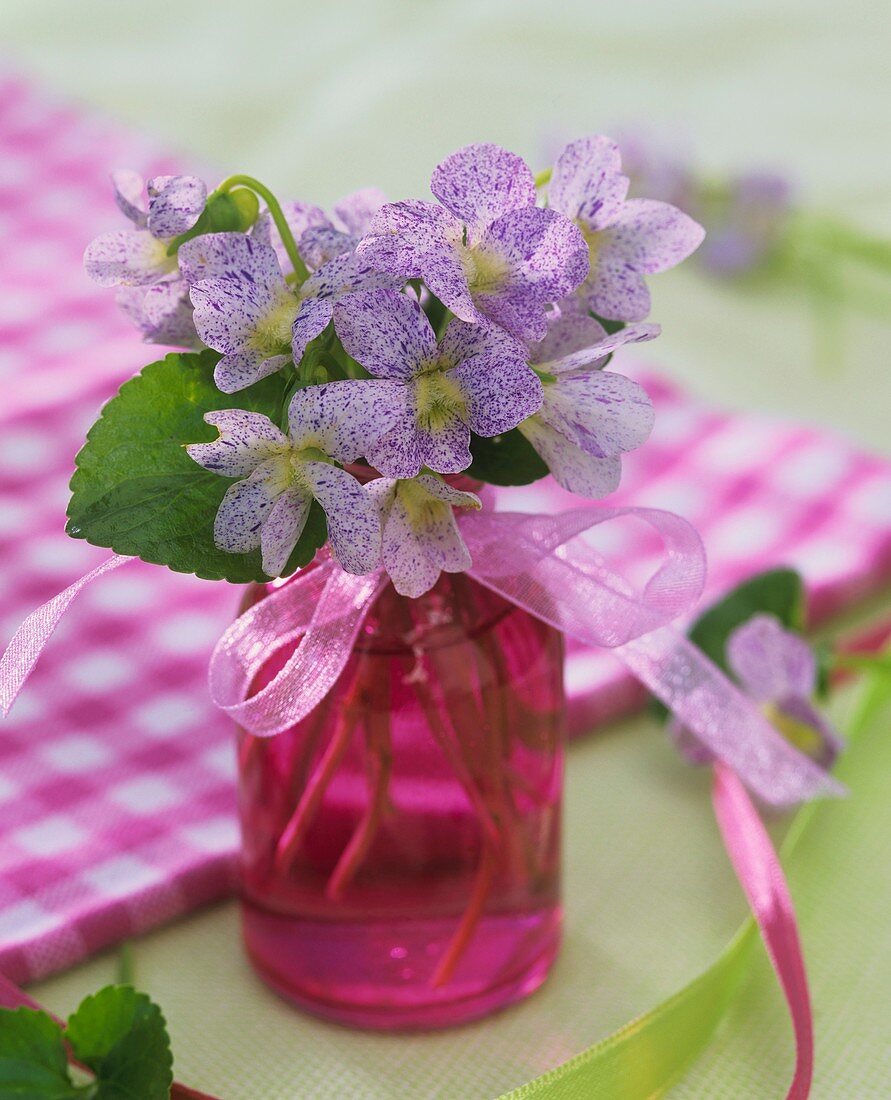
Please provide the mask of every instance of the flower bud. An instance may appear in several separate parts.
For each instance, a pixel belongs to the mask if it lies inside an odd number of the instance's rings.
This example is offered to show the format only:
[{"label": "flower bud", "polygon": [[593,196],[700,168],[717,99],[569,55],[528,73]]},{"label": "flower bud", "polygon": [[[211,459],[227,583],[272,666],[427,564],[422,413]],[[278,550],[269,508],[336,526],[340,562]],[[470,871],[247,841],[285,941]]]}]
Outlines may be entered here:
[{"label": "flower bud", "polygon": [[211,197],[206,208],[207,222],[206,232],[243,232],[248,230],[255,222],[259,212],[259,201],[254,192],[247,188],[240,187],[228,192],[219,193]]}]

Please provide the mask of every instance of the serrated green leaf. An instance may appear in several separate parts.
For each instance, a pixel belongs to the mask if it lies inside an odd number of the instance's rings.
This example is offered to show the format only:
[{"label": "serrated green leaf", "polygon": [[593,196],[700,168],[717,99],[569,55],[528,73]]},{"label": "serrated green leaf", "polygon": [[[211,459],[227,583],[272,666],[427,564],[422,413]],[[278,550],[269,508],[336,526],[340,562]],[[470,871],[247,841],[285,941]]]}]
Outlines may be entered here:
[{"label": "serrated green leaf", "polygon": [[0,1096],[5,1100],[69,1100],[81,1094],[72,1083],[68,1073],[68,1060],[60,1026],[45,1012],[23,1007],[15,1010],[0,1010]]},{"label": "serrated green leaf", "polygon": [[[184,444],[211,441],[217,433],[202,420],[206,412],[229,407],[261,412],[279,422],[287,384],[280,373],[230,396],[220,392],[213,383],[213,368],[219,357],[211,351],[198,354],[173,354],[144,368],[104,407],[76,460],[77,469],[71,481],[68,534],[114,551],[209,579],[223,579],[238,583],[267,580],[257,550],[249,554],[229,554],[216,548],[213,541],[213,521],[223,495],[233,481],[202,469],[185,454]],[[314,504],[304,532],[286,568],[285,575],[308,563],[328,535],[323,511]]]},{"label": "serrated green leaf", "polygon": [[[804,629],[805,593],[802,576],[793,569],[779,568],[761,573],[743,582],[700,616],[689,630],[688,636],[717,666],[727,673],[726,642],[732,631],[759,613],[773,614],[787,629],[800,632]],[[664,718],[669,712],[660,702],[653,701],[653,712]]]},{"label": "serrated green leaf", "polygon": [[159,1008],[145,995],[128,986],[109,986],[84,1000],[68,1021],[66,1036],[77,1060],[90,1068],[96,1075],[95,1100],[168,1100],[173,1079],[170,1043],[164,1018]]},{"label": "serrated green leaf", "polygon": [[529,442],[517,428],[498,436],[486,439],[472,434],[470,448],[474,460],[465,472],[469,476],[495,485],[516,486],[528,484],[546,476],[550,470]]}]

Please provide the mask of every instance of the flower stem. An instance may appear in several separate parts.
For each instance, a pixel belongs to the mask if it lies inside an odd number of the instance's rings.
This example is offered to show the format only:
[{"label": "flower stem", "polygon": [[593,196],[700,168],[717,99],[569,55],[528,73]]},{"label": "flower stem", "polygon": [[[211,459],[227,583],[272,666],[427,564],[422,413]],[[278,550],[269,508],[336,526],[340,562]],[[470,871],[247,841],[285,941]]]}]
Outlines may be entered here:
[{"label": "flower stem", "polygon": [[338,724],[322,757],[310,778],[295,810],[282,833],[277,844],[274,860],[276,872],[286,875],[301,844],[307,829],[318,811],[325,793],[349,745],[360,715],[359,709],[354,705],[359,676],[358,670],[352,686],[342,703]]},{"label": "flower stem", "polygon": [[389,672],[372,678],[368,710],[365,721],[368,759],[369,801],[359,824],[339,859],[326,887],[326,895],[333,900],[338,900],[364,860],[373,842],[379,826],[389,807],[389,783],[392,770],[392,757],[390,719],[390,688]]},{"label": "flower stem", "polygon": [[237,186],[249,188],[267,203],[267,207],[279,233],[297,279],[301,283],[308,278],[309,272],[299,253],[296,242],[278,201],[269,189],[253,177],[239,174],[229,177],[218,186],[217,192],[227,192]]},{"label": "flower stem", "polygon": [[455,969],[471,940],[482,916],[491,887],[496,863],[494,846],[488,840],[484,840],[480,861],[477,870],[471,897],[457,929],[435,969],[429,982],[434,989],[444,985],[452,978]]},{"label": "flower stem", "polygon": [[552,176],[553,169],[550,167],[538,173],[535,178],[535,185],[536,189],[543,187],[549,183]]}]

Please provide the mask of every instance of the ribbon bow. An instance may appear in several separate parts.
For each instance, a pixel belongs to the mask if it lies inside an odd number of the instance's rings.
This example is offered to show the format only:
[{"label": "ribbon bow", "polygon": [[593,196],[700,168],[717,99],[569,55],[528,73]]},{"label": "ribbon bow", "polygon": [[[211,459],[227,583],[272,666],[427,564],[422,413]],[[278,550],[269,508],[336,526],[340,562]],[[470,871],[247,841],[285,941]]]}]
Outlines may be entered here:
[{"label": "ribbon bow", "polygon": [[[812,1023],[794,913],[776,855],[740,782],[765,803],[779,808],[844,790],[822,768],[791,746],[726,676],[670,623],[692,609],[702,592],[706,572],[704,548],[694,527],[670,512],[644,508],[586,508],[553,516],[490,512],[461,515],[459,525],[473,562],[468,575],[533,615],[587,645],[609,648],[657,698],[663,701],[717,760],[716,809],[728,852],[753,909],[789,1003],[798,1049],[798,1064],[789,1097],[803,1098],[808,1094],[812,1067]],[[346,665],[365,618],[389,579],[383,570],[361,576],[349,575],[328,555],[243,613],[220,638],[210,661],[209,679],[212,701],[254,736],[269,737],[281,733],[309,714],[330,691]],[[8,711],[65,611],[80,591],[98,577],[132,559],[115,555],[33,613],[20,627],[0,662],[0,707]],[[638,590],[608,565],[582,537],[605,522],[626,517],[648,524],[662,539],[664,551],[654,572]],[[298,643],[275,677],[254,695],[249,694],[254,678],[276,650]]]}]

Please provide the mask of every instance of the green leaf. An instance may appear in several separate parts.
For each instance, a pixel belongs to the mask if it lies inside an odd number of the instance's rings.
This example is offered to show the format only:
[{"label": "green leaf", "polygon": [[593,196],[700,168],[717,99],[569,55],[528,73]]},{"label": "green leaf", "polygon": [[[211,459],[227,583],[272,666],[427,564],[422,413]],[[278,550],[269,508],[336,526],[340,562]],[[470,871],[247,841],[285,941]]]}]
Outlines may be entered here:
[{"label": "green leaf", "polygon": [[[688,632],[689,637],[722,671],[729,672],[726,657],[726,642],[732,632],[755,615],[761,613],[771,614],[778,618],[785,628],[799,633],[804,629],[805,594],[802,576],[793,569],[779,568],[761,573],[743,582],[698,618]],[[669,713],[661,703],[653,701],[653,712],[664,718]]]},{"label": "green leaf", "polygon": [[75,1058],[93,1071],[97,1078],[95,1100],[168,1100],[173,1078],[170,1044],[165,1022],[160,1009],[145,995],[128,986],[109,986],[86,998],[69,1019],[66,1034]]},{"label": "green leaf", "polygon": [[529,442],[517,428],[501,435],[489,438],[472,435],[470,449],[474,460],[465,472],[469,476],[495,485],[516,486],[528,484],[548,475],[549,469]]},{"label": "green leaf", "polygon": [[756,575],[741,584],[700,617],[690,629],[689,638],[722,669],[727,670],[725,650],[726,640],[733,631],[757,613],[773,614],[788,629],[799,632],[804,629],[804,586],[800,574],[789,568],[779,568]]},{"label": "green leaf", "polygon": [[[144,368],[104,407],[76,460],[77,469],[72,479],[67,530],[70,536],[182,572],[240,583],[268,580],[262,569],[259,550],[246,554],[229,554],[216,548],[213,541],[213,519],[231,480],[202,469],[185,453],[184,444],[211,441],[217,432],[203,421],[204,413],[229,407],[261,412],[279,422],[287,383],[280,373],[232,395],[221,394],[212,381],[217,354],[205,351],[199,354],[173,354]],[[285,570],[285,575],[308,563],[328,535],[323,511],[314,503],[303,534]]]},{"label": "green leaf", "polygon": [[5,1100],[68,1100],[81,1094],[69,1077],[67,1055],[60,1026],[45,1012],[23,1007],[15,1010],[0,1010],[0,1096]]}]

